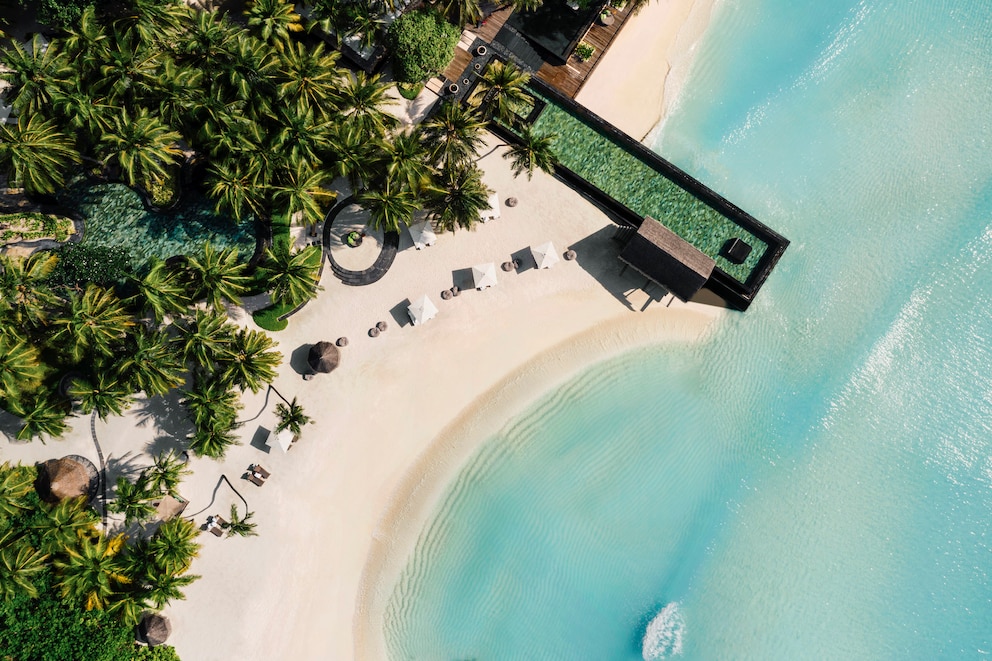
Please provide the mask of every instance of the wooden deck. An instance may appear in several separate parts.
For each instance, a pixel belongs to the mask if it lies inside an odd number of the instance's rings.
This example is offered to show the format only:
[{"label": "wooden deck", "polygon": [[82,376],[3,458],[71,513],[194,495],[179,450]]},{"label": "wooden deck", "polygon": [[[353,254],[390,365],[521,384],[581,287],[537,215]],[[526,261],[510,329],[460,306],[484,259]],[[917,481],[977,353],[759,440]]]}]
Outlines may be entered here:
[{"label": "wooden deck", "polygon": [[[614,22],[608,26],[600,25],[597,19],[580,41],[594,46],[595,51],[588,61],[582,62],[573,53],[565,65],[556,65],[545,62],[535,74],[540,79],[559,90],[563,95],[574,99],[630,15],[632,8],[631,2],[621,11],[613,10]],[[492,41],[512,13],[514,8],[508,6],[498,10],[492,14],[479,27],[470,27],[465,30],[488,43]],[[472,54],[468,52],[463,44],[468,41],[463,34],[462,44],[456,49],[454,58],[445,69],[441,77],[448,80],[458,80],[472,59]],[[439,87],[441,81],[436,80],[434,85]]]},{"label": "wooden deck", "polygon": [[556,65],[546,62],[537,73],[538,78],[559,90],[563,95],[574,99],[628,18],[631,14],[633,3],[629,2],[622,11],[613,10],[614,22],[608,26],[600,25],[598,20],[591,26],[581,41],[589,44],[595,48],[594,54],[586,62],[581,62],[573,52],[568,61],[565,65]]}]

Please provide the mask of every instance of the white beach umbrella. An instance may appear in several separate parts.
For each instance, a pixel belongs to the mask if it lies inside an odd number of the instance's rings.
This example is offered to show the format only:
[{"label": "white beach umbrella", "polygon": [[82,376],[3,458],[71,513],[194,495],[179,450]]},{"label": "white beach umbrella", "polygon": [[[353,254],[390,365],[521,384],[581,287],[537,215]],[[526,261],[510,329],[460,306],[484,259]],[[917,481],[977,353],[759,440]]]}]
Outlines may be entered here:
[{"label": "white beach umbrella", "polygon": [[539,269],[549,268],[560,260],[551,241],[539,246],[532,246],[531,249],[532,254]]},{"label": "white beach umbrella", "polygon": [[496,273],[496,268],[494,263],[490,262],[485,264],[477,265],[472,267],[472,271],[473,281],[477,289],[481,290],[486,288],[495,286],[497,284]]},{"label": "white beach umbrella", "polygon": [[426,246],[434,245],[437,238],[435,233],[427,220],[426,220],[409,225],[409,231],[415,248],[419,250]]},{"label": "white beach umbrella", "polygon": [[286,429],[276,433],[274,430],[270,432],[266,444],[269,448],[280,448],[283,452],[287,452],[292,444],[293,440],[293,436],[292,432]]},{"label": "white beach umbrella", "polygon": [[494,193],[489,196],[487,201],[489,208],[480,212],[480,218],[482,222],[486,222],[491,219],[496,219],[500,217],[500,213],[499,194]]},{"label": "white beach umbrella", "polygon": [[428,321],[437,315],[438,310],[426,294],[412,303],[408,308],[408,313],[414,326],[419,325]]}]

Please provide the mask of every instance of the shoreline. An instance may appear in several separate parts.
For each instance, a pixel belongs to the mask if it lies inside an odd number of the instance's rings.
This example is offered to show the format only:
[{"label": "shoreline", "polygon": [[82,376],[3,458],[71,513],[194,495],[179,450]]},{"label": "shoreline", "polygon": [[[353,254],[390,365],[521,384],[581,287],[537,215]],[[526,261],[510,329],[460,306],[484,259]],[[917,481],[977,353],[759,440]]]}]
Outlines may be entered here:
[{"label": "shoreline", "polygon": [[598,364],[647,347],[690,345],[705,342],[713,323],[720,315],[704,305],[678,303],[676,307],[654,309],[631,316],[616,317],[580,331],[522,363],[480,395],[445,426],[443,430],[419,455],[393,493],[376,528],[359,589],[355,615],[355,658],[364,661],[388,658],[382,620],[393,589],[420,540],[425,526],[430,522],[453,480],[485,443],[529,408],[537,400]]},{"label": "shoreline", "polygon": [[718,0],[650,0],[638,13],[629,18],[574,100],[642,143],[661,128],[671,109],[670,103],[678,99],[685,78],[695,58],[697,47],[709,25]]}]

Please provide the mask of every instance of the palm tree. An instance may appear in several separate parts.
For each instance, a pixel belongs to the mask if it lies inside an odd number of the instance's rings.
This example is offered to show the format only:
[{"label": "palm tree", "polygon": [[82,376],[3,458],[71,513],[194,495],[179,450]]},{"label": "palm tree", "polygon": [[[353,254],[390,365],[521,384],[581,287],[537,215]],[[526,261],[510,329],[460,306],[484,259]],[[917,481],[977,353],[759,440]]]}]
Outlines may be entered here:
[{"label": "palm tree", "polygon": [[393,103],[387,92],[392,87],[392,83],[381,82],[379,74],[368,78],[364,72],[360,71],[353,76],[345,76],[345,83],[338,91],[341,114],[345,123],[357,127],[368,140],[383,136],[387,131],[398,124],[398,120],[393,116],[385,112],[383,108]]},{"label": "palm tree", "polygon": [[484,17],[481,9],[479,0],[445,0],[441,5],[441,12],[447,17],[449,21],[460,28],[470,24],[476,24]]},{"label": "palm tree", "polygon": [[85,496],[63,500],[51,507],[44,509],[44,516],[33,520],[31,527],[38,535],[40,551],[50,555],[64,554],[67,549],[76,547],[81,540],[96,534],[96,525],[99,519],[97,513],[87,505]]},{"label": "palm tree", "polygon": [[261,39],[271,44],[278,50],[282,50],[290,41],[291,34],[303,31],[302,21],[300,15],[296,13],[294,5],[286,0],[251,0],[245,12],[248,26],[256,29]]},{"label": "palm tree", "polygon": [[186,574],[179,575],[168,572],[160,571],[153,566],[149,570],[144,579],[146,586],[146,597],[156,609],[164,608],[170,601],[185,599],[182,590],[200,578],[196,575]]},{"label": "palm tree", "polygon": [[10,83],[10,89],[3,95],[22,116],[34,117],[52,103],[53,96],[62,85],[73,76],[74,72],[64,54],[60,52],[56,44],[49,44],[47,48],[43,46],[40,35],[36,34],[26,48],[15,40],[7,47],[0,50],[0,62],[4,66],[0,78]]},{"label": "palm tree", "polygon": [[35,252],[25,259],[17,259],[4,255],[0,255],[0,291],[5,292],[0,304],[0,310],[4,311],[13,327],[37,328],[45,324],[50,309],[57,306],[59,299],[45,282],[59,260],[52,252],[43,250]]},{"label": "palm tree", "polygon": [[70,412],[65,402],[57,398],[53,393],[45,391],[36,391],[27,396],[16,400],[10,399],[6,404],[10,412],[22,419],[22,425],[17,434],[17,440],[28,440],[34,437],[47,436],[51,438],[58,438],[69,428],[65,421]]},{"label": "palm tree", "polygon": [[135,32],[115,30],[113,38],[109,39],[107,48],[101,53],[96,86],[99,92],[106,95],[111,103],[118,107],[130,105],[153,85],[159,56],[158,49],[150,47],[143,43]]},{"label": "palm tree", "polygon": [[190,439],[190,449],[197,455],[221,460],[229,446],[238,444],[237,438],[230,429],[211,426],[196,429]]},{"label": "palm tree", "polygon": [[259,214],[263,209],[262,198],[259,194],[262,187],[262,173],[258,167],[253,167],[254,163],[244,163],[239,160],[232,160],[228,162],[211,163],[208,169],[207,182],[209,196],[215,200],[216,209],[219,214],[227,212],[239,222],[251,214]]},{"label": "palm tree", "polygon": [[340,73],[336,66],[338,55],[337,51],[326,53],[323,42],[314,47],[298,42],[287,45],[279,55],[279,64],[276,76],[278,83],[278,96],[292,103],[303,110],[314,110],[323,113],[325,117],[337,108],[337,91],[340,86]]},{"label": "palm tree", "polygon": [[23,337],[19,336],[13,328],[3,327],[0,331],[0,399],[14,400],[18,398],[23,394],[37,389],[41,383],[45,370],[40,360],[40,352]]},{"label": "palm tree", "polygon": [[103,135],[102,142],[105,146],[106,155],[104,161],[116,160],[120,166],[124,179],[130,186],[143,185],[153,178],[166,178],[168,165],[174,163],[177,157],[182,155],[182,151],[178,146],[181,135],[170,128],[146,108],[139,109],[136,116],[131,117],[125,107],[113,120],[110,130]]},{"label": "palm tree", "polygon": [[378,169],[381,169],[381,176],[401,183],[417,196],[430,181],[432,171],[430,162],[420,134],[418,130],[398,132],[392,139],[380,143],[382,161]]},{"label": "palm tree", "polygon": [[359,128],[353,125],[342,123],[333,129],[331,135],[332,151],[334,155],[336,174],[347,178],[352,190],[357,190],[361,182],[368,178],[369,174],[372,170],[370,163],[373,146]]},{"label": "palm tree", "polygon": [[276,370],[282,359],[282,354],[272,349],[273,341],[266,334],[253,330],[239,329],[233,336],[227,352],[221,361],[223,370],[221,379],[238,387],[243,391],[247,388],[256,393],[274,380],[276,376]]},{"label": "palm tree", "polygon": [[153,465],[145,470],[142,474],[149,490],[155,493],[167,493],[173,496],[178,495],[177,489],[179,484],[185,476],[192,474],[191,470],[187,468],[185,463],[175,452],[170,451],[159,454],[154,460]]},{"label": "palm tree", "polygon": [[7,601],[20,594],[25,594],[31,598],[38,598],[38,590],[33,582],[34,578],[44,571],[47,567],[45,554],[31,547],[24,537],[17,536],[14,530],[10,529],[0,535],[0,597]]},{"label": "palm tree", "polygon": [[284,171],[281,184],[273,187],[273,199],[291,218],[298,213],[304,226],[310,227],[312,236],[316,234],[316,226],[323,217],[323,208],[318,199],[333,200],[337,193],[323,190],[322,185],[328,180],[326,171],[313,169],[300,159],[298,161]]},{"label": "palm tree", "polygon": [[312,109],[301,110],[297,107],[292,106],[279,110],[275,130],[269,132],[271,149],[268,158],[276,170],[282,163],[305,167],[311,169],[310,163],[320,163],[320,155],[330,148],[331,122],[316,119],[316,114]]},{"label": "palm tree", "polygon": [[514,116],[513,107],[527,103],[531,98],[525,89],[531,75],[519,69],[511,62],[493,61],[479,79],[476,90],[471,99],[472,104],[482,109],[484,113],[504,124],[510,124]]},{"label": "palm tree", "polygon": [[412,216],[418,207],[414,194],[410,191],[403,188],[401,184],[396,183],[389,179],[385,179],[377,188],[363,191],[357,196],[357,202],[368,211],[370,216],[369,225],[377,229],[381,229],[386,232],[398,232],[401,228],[409,225],[412,221]]},{"label": "palm tree", "polygon": [[171,574],[181,574],[189,568],[191,562],[198,554],[200,547],[195,541],[199,532],[194,523],[181,517],[175,517],[162,523],[155,534],[149,541],[148,546],[154,560],[155,565],[164,572]]},{"label": "palm tree", "polygon": [[433,162],[443,169],[451,168],[474,160],[484,144],[483,132],[485,128],[485,124],[474,111],[452,102],[445,102],[423,126],[423,139]]},{"label": "palm tree", "polygon": [[256,528],[257,524],[251,521],[254,512],[247,511],[243,519],[238,513],[237,506],[233,503],[231,507],[229,520],[227,528],[227,537],[238,535],[243,537],[252,536],[257,536]]},{"label": "palm tree", "polygon": [[84,538],[78,545],[64,549],[67,556],[57,558],[54,563],[61,576],[60,582],[63,597],[75,600],[81,600],[86,610],[103,610],[114,596],[120,594],[130,582],[129,577],[124,573],[122,559],[118,556],[125,545],[123,534],[110,539],[98,534],[97,538]]},{"label": "palm tree", "polygon": [[555,134],[540,136],[535,135],[529,126],[520,132],[518,141],[511,143],[508,149],[503,155],[503,159],[510,159],[514,177],[526,172],[529,181],[535,169],[539,169],[553,176],[556,158],[551,146],[557,138]]},{"label": "palm tree", "polygon": [[0,125],[0,161],[7,170],[12,183],[23,188],[30,193],[51,194],[64,186],[66,169],[71,165],[82,161],[72,139],[61,131],[54,121],[44,119],[42,115],[32,113],[19,116],[17,126]]},{"label": "palm tree", "polygon": [[150,397],[165,394],[185,382],[185,367],[178,354],[173,348],[169,335],[163,331],[149,331],[141,326],[137,332],[129,337],[134,339],[129,345],[125,354],[118,364],[118,371],[134,389],[143,391]]},{"label": "palm tree", "polygon": [[425,208],[433,215],[437,227],[446,231],[453,231],[459,227],[470,230],[479,219],[481,213],[489,207],[488,198],[492,191],[482,182],[480,170],[473,164],[468,166],[443,170],[426,198]]},{"label": "palm tree", "polygon": [[34,489],[34,479],[33,471],[23,466],[13,466],[8,462],[4,462],[0,467],[0,520],[31,508],[32,506],[27,497]]},{"label": "palm tree", "polygon": [[102,362],[95,367],[93,376],[89,378],[74,378],[67,392],[71,398],[78,401],[83,414],[89,414],[95,411],[101,420],[105,420],[111,415],[120,416],[130,407],[133,401],[133,389],[126,384],[115,370],[110,369]]},{"label": "palm tree", "polygon": [[125,525],[130,525],[134,522],[145,520],[155,513],[155,507],[150,503],[156,494],[150,490],[144,479],[140,478],[133,483],[123,476],[117,478],[117,489],[116,498],[109,504],[108,509],[112,512],[125,515]]},{"label": "palm tree", "polygon": [[212,366],[224,350],[235,327],[227,322],[226,316],[210,309],[206,310],[198,309],[193,319],[173,326],[178,332],[184,361],[192,361],[198,366],[206,368]]},{"label": "palm tree", "polygon": [[297,399],[295,396],[289,404],[279,403],[276,407],[276,413],[280,420],[275,429],[277,433],[286,429],[290,430],[294,437],[299,437],[303,426],[312,422],[312,419],[305,415],[303,407],[297,403]]},{"label": "palm tree", "polygon": [[161,260],[156,258],[152,261],[152,265],[145,277],[133,279],[138,291],[136,298],[144,310],[150,310],[156,322],[161,323],[167,315],[175,315],[185,313],[190,303],[189,297],[178,273],[170,268]]},{"label": "palm tree", "polygon": [[322,289],[318,284],[320,269],[320,261],[311,259],[314,251],[320,248],[308,248],[294,253],[266,251],[266,259],[260,267],[261,274],[267,283],[274,301],[294,307],[315,297],[318,291]]},{"label": "palm tree", "polygon": [[87,287],[82,295],[74,294],[70,296],[68,313],[53,320],[54,332],[51,337],[52,344],[67,351],[73,361],[78,362],[88,355],[98,355],[111,356],[118,343],[125,337],[127,329],[133,326],[135,322],[123,303],[112,291],[91,283]]},{"label": "palm tree", "polygon": [[193,386],[186,393],[183,402],[187,409],[191,420],[197,429],[208,429],[217,428],[228,429],[235,425],[237,413],[241,407],[241,403],[237,393],[233,391],[228,383],[218,378],[204,376],[197,371]]},{"label": "palm tree", "polygon": [[187,263],[187,273],[192,282],[195,299],[206,299],[207,304],[219,312],[224,310],[224,299],[236,305],[240,303],[240,296],[247,288],[249,279],[245,274],[245,265],[238,262],[238,250],[234,248],[227,248],[217,252],[208,241],[200,255],[190,256]]}]

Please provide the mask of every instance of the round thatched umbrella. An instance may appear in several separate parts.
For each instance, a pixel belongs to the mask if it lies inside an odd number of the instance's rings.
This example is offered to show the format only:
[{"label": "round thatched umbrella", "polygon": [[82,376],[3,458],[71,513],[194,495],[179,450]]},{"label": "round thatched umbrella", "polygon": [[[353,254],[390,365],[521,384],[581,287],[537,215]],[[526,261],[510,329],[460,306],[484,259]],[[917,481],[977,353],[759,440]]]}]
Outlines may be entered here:
[{"label": "round thatched umbrella", "polygon": [[322,341],[313,345],[308,352],[308,363],[310,368],[316,372],[327,373],[331,372],[339,365],[340,359],[340,352],[335,344],[327,341]]},{"label": "round thatched umbrella", "polygon": [[36,488],[40,496],[48,502],[58,502],[65,499],[83,496],[91,498],[95,495],[99,480],[99,475],[95,466],[91,461],[78,455],[69,455],[60,459],[51,459],[39,465]]},{"label": "round thatched umbrella", "polygon": [[440,295],[443,300],[450,300],[452,296],[452,292],[451,291],[446,289],[442,291]]},{"label": "round thatched umbrella", "polygon": [[347,346],[349,342],[347,337],[340,337],[336,342],[337,346],[339,347],[343,347]]},{"label": "round thatched umbrella", "polygon": [[377,327],[373,327],[369,329],[368,334],[370,337],[375,338],[379,336],[380,332]]},{"label": "round thatched umbrella", "polygon": [[172,629],[171,624],[167,617],[158,613],[150,613],[145,615],[139,624],[138,629],[140,638],[150,646],[162,645],[168,639]]},{"label": "round thatched umbrella", "polygon": [[386,322],[384,321],[381,321],[377,322],[376,327],[380,332],[384,332],[387,330],[388,326]]}]

